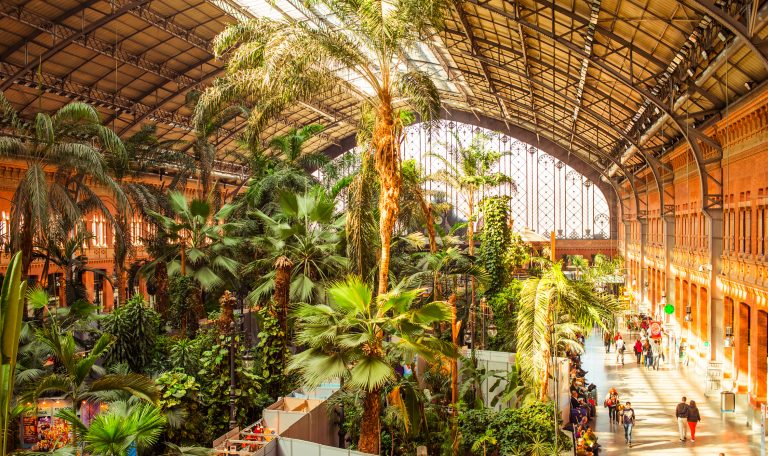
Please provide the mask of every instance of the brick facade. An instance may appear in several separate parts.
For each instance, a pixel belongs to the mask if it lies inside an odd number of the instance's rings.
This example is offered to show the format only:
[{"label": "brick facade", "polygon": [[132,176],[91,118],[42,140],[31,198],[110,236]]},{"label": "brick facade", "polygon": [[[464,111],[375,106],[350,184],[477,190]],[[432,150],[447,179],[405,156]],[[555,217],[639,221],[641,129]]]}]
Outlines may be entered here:
[{"label": "brick facade", "polygon": [[[626,256],[631,292],[650,313],[666,320],[678,339],[683,338],[692,361],[703,370],[710,361],[722,362],[727,386],[732,385],[741,392],[748,392],[752,404],[766,401],[766,376],[768,348],[768,210],[768,107],[768,90],[762,88],[751,95],[747,100],[729,108],[728,115],[701,128],[722,145],[723,157],[719,163],[708,165],[711,173],[722,178],[723,206],[708,213],[702,209],[704,200],[697,168],[686,144],[682,144],[662,157],[661,161],[673,170],[662,186],[667,211],[659,207],[659,187],[650,171],[640,171],[636,182],[638,195],[647,213],[635,207],[634,196],[628,184],[622,187],[622,198],[627,209],[623,216],[624,229],[619,230],[619,250]],[[663,298],[676,305],[674,315],[664,317],[659,305]],[[733,344],[725,345],[726,331],[733,333]],[[691,322],[684,321],[689,306]]]}]

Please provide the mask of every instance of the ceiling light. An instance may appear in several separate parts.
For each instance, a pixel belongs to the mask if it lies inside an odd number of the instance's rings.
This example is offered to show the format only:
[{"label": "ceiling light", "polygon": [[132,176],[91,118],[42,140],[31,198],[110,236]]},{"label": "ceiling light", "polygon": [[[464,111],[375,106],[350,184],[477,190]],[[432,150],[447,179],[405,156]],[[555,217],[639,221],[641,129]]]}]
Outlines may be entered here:
[{"label": "ceiling light", "polygon": [[707,59],[707,53],[703,48],[700,52],[703,58],[703,59]]},{"label": "ceiling light", "polygon": [[719,39],[723,42],[727,41],[726,40],[726,36],[721,32],[723,31],[718,31],[717,35]]},{"label": "ceiling light", "polygon": [[694,71],[693,69],[689,67],[687,70],[687,74],[691,77],[695,76],[694,75]]}]

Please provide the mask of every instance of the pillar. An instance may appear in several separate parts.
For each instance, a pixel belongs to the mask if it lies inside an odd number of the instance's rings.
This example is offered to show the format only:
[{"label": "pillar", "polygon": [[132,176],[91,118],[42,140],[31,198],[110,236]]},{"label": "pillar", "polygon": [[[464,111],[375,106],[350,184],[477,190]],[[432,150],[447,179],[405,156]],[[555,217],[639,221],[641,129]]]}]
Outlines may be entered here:
[{"label": "pillar", "polygon": [[640,230],[640,239],[639,254],[640,258],[639,265],[639,275],[638,279],[640,288],[640,301],[642,307],[647,299],[647,290],[645,285],[648,280],[648,274],[646,262],[646,254],[647,238],[648,226],[647,219],[643,217],[638,217],[638,221]]},{"label": "pillar", "polygon": [[750,306],[742,301],[738,306],[738,313],[734,323],[734,334],[736,339],[735,348],[736,381],[738,386],[738,392],[747,392],[749,387],[749,361],[750,333]]},{"label": "pillar", "polygon": [[710,226],[708,241],[709,249],[709,263],[712,267],[709,272],[708,301],[708,335],[703,337],[709,338],[710,344],[709,361],[724,361],[724,340],[725,334],[724,327],[723,290],[718,284],[718,276],[721,269],[721,257],[723,253],[723,211],[719,209],[711,209],[704,212]]},{"label": "pillar", "polygon": [[631,277],[632,272],[629,265],[630,264],[629,257],[629,245],[631,237],[631,225],[629,221],[623,221],[624,231],[624,235],[623,256],[626,262],[625,267],[626,265],[628,269],[628,273]]}]

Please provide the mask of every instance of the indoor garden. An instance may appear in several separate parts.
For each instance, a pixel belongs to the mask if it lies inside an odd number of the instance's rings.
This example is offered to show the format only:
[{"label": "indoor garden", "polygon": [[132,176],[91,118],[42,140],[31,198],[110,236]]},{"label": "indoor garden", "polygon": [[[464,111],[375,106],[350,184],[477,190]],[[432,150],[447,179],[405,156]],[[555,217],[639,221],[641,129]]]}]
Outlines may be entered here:
[{"label": "indoor garden", "polygon": [[[543,152],[493,131],[441,122],[441,92],[427,73],[404,65],[401,57],[444,22],[447,4],[440,0],[359,1],[329,0],[318,2],[338,17],[343,27],[317,27],[261,17],[230,25],[213,41],[213,52],[226,62],[226,71],[209,85],[186,94],[196,128],[194,141],[165,139],[150,121],[133,135],[121,137],[91,104],[75,101],[53,112],[42,109],[33,116],[21,116],[5,98],[0,98],[4,128],[0,154],[24,165],[11,193],[11,212],[2,220],[3,274],[0,314],[2,362],[0,408],[4,452],[110,455],[152,455],[255,454],[282,432],[260,420],[280,398],[328,389],[321,412],[334,434],[333,446],[381,455],[544,455],[573,449],[558,390],[559,360],[583,352],[583,337],[596,327],[612,331],[621,308],[614,285],[624,266],[617,254],[575,255],[558,253],[559,239],[609,239],[608,212],[604,197],[586,178]],[[351,91],[361,100],[355,147],[334,158],[311,145],[329,126],[319,123],[292,125],[275,134],[270,126],[289,110],[327,90]],[[238,115],[245,123],[236,150],[225,154],[241,162],[248,175],[232,183],[215,166],[224,155],[216,140],[223,126]],[[561,182],[539,201],[530,199],[541,187],[526,180],[541,173]],[[491,368],[485,361],[491,352],[515,354],[506,368]]]}]

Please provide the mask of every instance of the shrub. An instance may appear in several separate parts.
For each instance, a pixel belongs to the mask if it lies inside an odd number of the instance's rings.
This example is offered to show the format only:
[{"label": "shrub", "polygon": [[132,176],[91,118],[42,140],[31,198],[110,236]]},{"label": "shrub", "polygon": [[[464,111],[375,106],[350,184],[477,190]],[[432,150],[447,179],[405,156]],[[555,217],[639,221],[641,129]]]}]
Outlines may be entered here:
[{"label": "shrub", "polygon": [[103,319],[103,327],[106,332],[114,336],[115,340],[106,358],[108,364],[126,363],[132,371],[142,373],[152,362],[155,351],[155,347],[159,331],[159,314],[145,303],[141,295],[135,295],[127,301],[125,305],[117,308]]},{"label": "shrub", "polygon": [[[534,454],[534,449],[539,450],[546,447],[553,449],[555,432],[553,422],[554,402],[537,402],[529,406],[513,409],[507,409],[497,412],[490,409],[474,410],[462,410],[459,416],[461,435],[461,448],[465,454],[471,454],[471,447],[483,438],[488,454]],[[571,439],[558,429],[558,447],[555,455],[571,448]],[[489,442],[488,436],[495,438],[495,443]],[[547,453],[552,454],[553,450]]]}]

